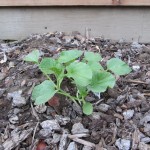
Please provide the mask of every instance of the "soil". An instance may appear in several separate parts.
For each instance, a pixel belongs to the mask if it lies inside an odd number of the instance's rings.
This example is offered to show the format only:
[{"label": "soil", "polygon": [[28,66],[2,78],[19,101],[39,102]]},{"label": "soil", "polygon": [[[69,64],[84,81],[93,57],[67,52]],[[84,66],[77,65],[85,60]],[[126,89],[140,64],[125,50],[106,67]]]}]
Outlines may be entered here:
[{"label": "soil", "polygon": [[[0,136],[0,150],[45,150],[95,150],[130,150],[146,150],[150,149],[150,67],[150,45],[138,43],[137,42],[127,43],[123,40],[117,41],[110,40],[99,37],[94,38],[82,36],[79,32],[73,32],[70,36],[62,32],[53,32],[55,33],[39,34],[34,34],[21,41],[16,41],[7,43],[1,42],[0,45]],[[132,67],[132,72],[125,76],[117,77],[117,83],[114,89],[109,89],[104,93],[90,93],[86,99],[92,103],[94,107],[93,115],[87,116],[83,114],[80,107],[65,97],[58,95],[55,97],[59,102],[55,105],[46,103],[45,105],[39,106],[35,106],[31,99],[32,90],[34,86],[42,82],[45,78],[35,65],[23,61],[23,58],[34,49],[38,49],[41,53],[41,57],[56,57],[60,51],[72,49],[86,50],[100,53],[103,58],[102,64],[105,64],[107,60],[113,57],[119,57]],[[67,91],[74,93],[74,88],[66,80],[62,87]]]}]

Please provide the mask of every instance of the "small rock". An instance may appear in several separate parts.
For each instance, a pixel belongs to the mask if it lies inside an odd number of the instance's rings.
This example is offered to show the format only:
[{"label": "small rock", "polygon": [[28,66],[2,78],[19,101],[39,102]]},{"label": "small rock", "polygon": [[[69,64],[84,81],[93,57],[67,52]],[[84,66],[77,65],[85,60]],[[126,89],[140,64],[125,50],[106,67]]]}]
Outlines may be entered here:
[{"label": "small rock", "polygon": [[138,147],[139,149],[140,150],[149,150],[150,148],[149,144],[145,144],[144,142],[140,142]]},{"label": "small rock", "polygon": [[89,133],[89,130],[84,128],[84,126],[80,123],[75,123],[72,128],[71,132],[73,133],[71,134],[76,134]]},{"label": "small rock", "polygon": [[60,130],[60,126],[56,120],[45,120],[47,121],[43,121],[40,125],[41,125],[43,129],[56,130]]},{"label": "small rock", "polygon": [[70,44],[74,45],[79,46],[79,42],[76,40],[75,40]]},{"label": "small rock", "polygon": [[6,90],[7,89],[1,88],[0,89],[0,97],[3,95]]},{"label": "small rock", "polygon": [[27,102],[25,98],[21,96],[22,92],[20,89],[19,91],[11,92],[13,93],[8,93],[7,98],[10,99],[12,98],[12,102],[13,106],[21,107],[27,104],[25,103]]},{"label": "small rock", "polygon": [[9,69],[14,67],[15,66],[14,62],[9,62]]},{"label": "small rock", "polygon": [[94,112],[91,114],[91,118],[98,120],[101,118],[100,115],[100,113],[98,112]]},{"label": "small rock", "polygon": [[4,73],[0,73],[0,81],[3,80],[6,76],[6,74]]},{"label": "small rock", "polygon": [[121,58],[122,57],[122,53],[120,49],[119,48],[117,52],[114,52],[114,56],[118,58]]},{"label": "small rock", "polygon": [[140,125],[148,124],[149,121],[150,123],[150,114],[148,114],[144,116],[140,121]]},{"label": "small rock", "polygon": [[50,46],[48,47],[50,51],[56,51],[58,48],[54,46]]},{"label": "small rock", "polygon": [[68,147],[67,150],[78,150],[77,146],[75,142],[71,142]]},{"label": "small rock", "polygon": [[123,105],[126,100],[126,95],[124,94],[125,95],[121,95],[117,97],[116,103],[120,104],[121,105],[122,103]]},{"label": "small rock", "polygon": [[131,145],[131,144],[130,140],[122,139],[118,138],[120,139],[117,139],[115,144],[119,149],[120,150],[129,150]]},{"label": "small rock", "polygon": [[118,118],[116,118],[116,123],[117,127],[120,127],[121,123],[120,119]]},{"label": "small rock", "polygon": [[19,123],[19,119],[17,115],[13,114],[15,115],[12,115],[9,119],[10,123],[14,124]]},{"label": "small rock", "polygon": [[140,66],[139,65],[136,65],[132,66],[132,68],[134,71],[138,71],[140,68]]},{"label": "small rock", "polygon": [[106,104],[101,104],[98,106],[98,110],[103,112],[107,112],[109,110],[110,106]]},{"label": "small rock", "polygon": [[8,45],[9,44],[3,43],[1,45],[0,43],[0,47],[1,51],[6,52],[10,52],[10,48],[11,49]]},{"label": "small rock", "polygon": [[143,52],[148,53],[150,54],[150,46],[148,44],[147,46],[143,46]]},{"label": "small rock", "polygon": [[115,117],[120,119],[123,120],[123,116],[117,113],[115,113],[114,116]]},{"label": "small rock", "polygon": [[51,42],[55,44],[57,43],[60,44],[62,43],[60,39],[56,37],[51,37],[50,39],[50,43]]},{"label": "small rock", "polygon": [[61,135],[56,133],[54,133],[53,136],[53,138],[51,142],[52,143],[56,144],[57,143],[60,141]]},{"label": "small rock", "polygon": [[124,112],[123,113],[124,119],[127,120],[131,119],[132,118],[134,114],[134,110],[130,110],[132,109],[128,110]]},{"label": "small rock", "polygon": [[150,138],[149,137],[145,137],[141,139],[141,142],[148,143],[150,142]]},{"label": "small rock", "polygon": [[146,134],[146,135],[150,136],[150,124],[148,123],[146,124],[144,124],[144,131]]},{"label": "small rock", "polygon": [[48,129],[42,129],[38,132],[40,133],[38,134],[40,138],[47,138],[51,136],[52,135],[52,131]]},{"label": "small rock", "polygon": [[81,108],[77,103],[73,103],[72,108],[73,106],[73,109],[77,114],[82,115],[83,113]]},{"label": "small rock", "polygon": [[85,39],[82,35],[78,34],[75,36],[77,40],[78,40],[82,43],[86,42],[85,41]]},{"label": "small rock", "polygon": [[4,150],[4,148],[1,144],[0,146],[0,150]]},{"label": "small rock", "polygon": [[[127,102],[126,106],[128,107],[126,108],[133,108],[138,107],[142,104],[142,100],[133,100],[128,102]],[[137,93],[137,95],[138,95],[138,94]]]},{"label": "small rock", "polygon": [[150,72],[149,70],[146,74],[146,76],[150,77]]},{"label": "small rock", "polygon": [[139,59],[145,61],[145,60],[149,60],[150,56],[150,54],[146,53],[143,53],[139,55]]},{"label": "small rock", "polygon": [[122,109],[118,106],[117,105],[116,110],[119,114],[120,113],[122,112]]},{"label": "small rock", "polygon": [[70,123],[70,118],[68,117],[64,117],[60,115],[55,115],[55,119],[57,120],[60,125],[66,125],[69,121]]},{"label": "small rock", "polygon": [[13,112],[15,115],[16,115],[21,112],[21,109],[15,108],[14,107]]},{"label": "small rock", "polygon": [[44,113],[46,111],[47,107],[45,104],[40,104],[42,105],[38,105],[34,107],[37,113]]},{"label": "small rock", "polygon": [[26,80],[23,80],[20,84],[21,88],[22,87],[26,84]]},{"label": "small rock", "polygon": [[70,43],[73,39],[75,37],[71,36],[65,36],[64,35],[63,40],[65,40],[66,43]]},{"label": "small rock", "polygon": [[133,48],[134,48],[140,49],[144,46],[142,45],[137,42],[133,42],[131,46]]},{"label": "small rock", "polygon": [[82,150],[92,150],[92,148],[88,146],[84,146]]}]

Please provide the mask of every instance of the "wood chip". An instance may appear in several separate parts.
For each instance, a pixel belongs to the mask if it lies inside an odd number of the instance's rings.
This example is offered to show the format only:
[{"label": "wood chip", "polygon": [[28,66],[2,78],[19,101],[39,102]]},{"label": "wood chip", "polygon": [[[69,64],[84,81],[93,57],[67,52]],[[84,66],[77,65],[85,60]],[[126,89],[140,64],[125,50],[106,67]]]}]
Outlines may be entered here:
[{"label": "wood chip", "polygon": [[131,80],[124,80],[125,82],[138,84],[146,84],[147,86],[148,83],[138,80],[133,80],[129,79]]},{"label": "wood chip", "polygon": [[117,113],[115,113],[114,116],[115,117],[120,119],[123,120],[123,116]]},{"label": "wood chip", "polygon": [[74,134],[74,137],[71,136],[73,135],[68,135],[68,139],[69,138],[78,143],[82,144],[86,146],[88,146],[92,148],[96,147],[97,146],[93,143],[77,138]]}]

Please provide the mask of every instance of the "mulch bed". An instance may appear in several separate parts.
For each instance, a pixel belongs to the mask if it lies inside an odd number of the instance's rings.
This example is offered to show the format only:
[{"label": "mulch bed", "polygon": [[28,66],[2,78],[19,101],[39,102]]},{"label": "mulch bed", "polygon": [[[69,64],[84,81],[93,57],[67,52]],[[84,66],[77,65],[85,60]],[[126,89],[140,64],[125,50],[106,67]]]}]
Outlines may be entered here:
[{"label": "mulch bed", "polygon": [[[62,32],[54,32],[56,33],[38,34],[32,35],[21,41],[16,41],[8,43],[1,42],[0,45],[0,150],[84,150],[130,150],[146,150],[150,149],[150,66],[150,44],[140,44],[135,42],[131,43],[127,43],[122,40],[118,41],[106,40],[101,37],[94,38],[82,36],[79,32],[73,32],[72,34],[68,35]],[[23,62],[24,55],[25,56],[34,49],[39,49],[41,56],[54,57],[59,54],[60,51],[64,50],[75,49],[99,52],[103,58],[102,63],[105,64],[107,60],[113,57],[119,57],[130,65],[133,70],[130,74],[121,77],[117,76],[117,83],[114,89],[109,89],[104,93],[90,93],[86,99],[94,105],[94,111],[92,115],[88,116],[83,114],[80,107],[65,97],[58,95],[55,98],[59,101],[59,105],[51,106],[47,103],[45,105],[35,106],[31,99],[31,95],[33,87],[43,81],[45,78],[35,65]],[[74,88],[66,80],[62,88],[73,93]]]}]

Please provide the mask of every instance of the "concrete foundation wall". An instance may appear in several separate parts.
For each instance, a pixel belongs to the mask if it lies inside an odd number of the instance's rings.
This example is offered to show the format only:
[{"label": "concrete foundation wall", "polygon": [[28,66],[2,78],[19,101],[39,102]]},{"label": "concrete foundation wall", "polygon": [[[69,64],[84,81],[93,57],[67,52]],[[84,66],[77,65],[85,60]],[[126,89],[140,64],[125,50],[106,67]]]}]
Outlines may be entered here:
[{"label": "concrete foundation wall", "polygon": [[66,32],[77,31],[82,32],[80,33],[85,34],[85,28],[91,28],[91,36],[103,36],[106,38],[110,38],[114,40],[118,40],[122,38],[128,41],[150,42],[150,7],[14,7],[4,7],[0,7],[0,39],[21,39],[27,36],[32,33],[41,33],[57,31],[62,31]]}]

